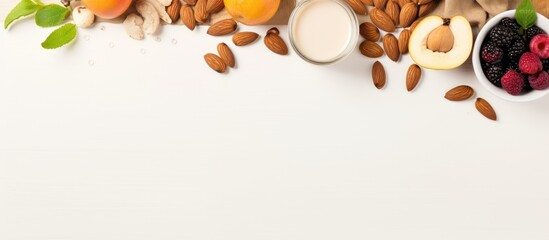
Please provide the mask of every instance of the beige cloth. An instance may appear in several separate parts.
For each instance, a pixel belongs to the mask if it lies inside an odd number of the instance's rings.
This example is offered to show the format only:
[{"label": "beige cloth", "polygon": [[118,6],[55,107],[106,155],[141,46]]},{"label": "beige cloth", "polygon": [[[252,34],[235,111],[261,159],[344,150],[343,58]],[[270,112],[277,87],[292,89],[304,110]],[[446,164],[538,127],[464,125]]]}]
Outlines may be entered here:
[{"label": "beige cloth", "polygon": [[[442,0],[432,14],[444,17],[452,17],[457,15],[461,15],[467,18],[472,25],[482,27],[488,19],[506,10],[516,8],[520,2],[520,0]],[[542,0],[547,1],[549,0]]]}]

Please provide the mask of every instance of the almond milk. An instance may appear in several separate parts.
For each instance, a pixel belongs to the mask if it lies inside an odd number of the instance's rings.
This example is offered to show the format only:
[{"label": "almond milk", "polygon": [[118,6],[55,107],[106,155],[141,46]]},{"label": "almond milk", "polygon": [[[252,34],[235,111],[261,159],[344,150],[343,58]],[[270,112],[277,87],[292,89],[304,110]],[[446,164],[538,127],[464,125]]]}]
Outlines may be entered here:
[{"label": "almond milk", "polygon": [[334,62],[346,56],[354,46],[357,40],[358,22],[354,13],[345,3],[337,0],[304,0],[294,11],[290,20],[290,38],[292,45],[301,57],[311,62],[321,64]]}]

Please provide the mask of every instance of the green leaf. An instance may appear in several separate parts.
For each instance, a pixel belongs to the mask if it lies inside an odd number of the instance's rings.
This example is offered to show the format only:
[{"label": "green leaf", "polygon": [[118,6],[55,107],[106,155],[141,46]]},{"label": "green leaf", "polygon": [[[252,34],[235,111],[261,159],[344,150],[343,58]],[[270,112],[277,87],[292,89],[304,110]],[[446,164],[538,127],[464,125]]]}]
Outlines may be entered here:
[{"label": "green leaf", "polygon": [[39,10],[38,11],[35,16],[35,21],[38,26],[43,27],[48,27],[57,26],[61,24],[65,19],[70,11],[68,9],[62,6],[55,4],[49,4],[51,5],[47,5]]},{"label": "green leaf", "polygon": [[77,33],[77,28],[75,24],[69,23],[68,23],[53,31],[42,44],[41,44],[43,48],[48,49],[55,49],[60,47],[66,44],[71,42],[76,37]]},{"label": "green leaf", "polygon": [[516,10],[515,15],[517,22],[521,25],[523,29],[527,29],[535,25],[537,18],[536,12],[533,3],[529,0],[522,0],[522,1]]},{"label": "green leaf", "polygon": [[16,20],[22,17],[27,16],[32,14],[42,7],[42,4],[39,2],[36,3],[30,0],[23,0],[17,4],[11,11],[5,19],[4,24],[4,28],[7,29],[10,24]]}]

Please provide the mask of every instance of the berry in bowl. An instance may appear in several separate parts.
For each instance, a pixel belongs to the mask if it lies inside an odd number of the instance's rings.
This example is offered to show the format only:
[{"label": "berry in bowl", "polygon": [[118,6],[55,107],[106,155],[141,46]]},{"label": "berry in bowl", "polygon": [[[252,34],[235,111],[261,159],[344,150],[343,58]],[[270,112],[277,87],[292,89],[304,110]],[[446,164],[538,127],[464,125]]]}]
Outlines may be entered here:
[{"label": "berry in bowl", "polygon": [[[482,28],[477,37],[473,51],[473,65],[475,73],[481,84],[494,94],[504,99],[515,102],[525,102],[534,100],[542,97],[549,93],[549,36],[547,32],[549,28],[549,20],[532,10],[528,12],[519,10],[523,4],[516,10],[506,11],[495,16]],[[525,13],[536,16],[537,20],[531,16],[524,17]]]}]

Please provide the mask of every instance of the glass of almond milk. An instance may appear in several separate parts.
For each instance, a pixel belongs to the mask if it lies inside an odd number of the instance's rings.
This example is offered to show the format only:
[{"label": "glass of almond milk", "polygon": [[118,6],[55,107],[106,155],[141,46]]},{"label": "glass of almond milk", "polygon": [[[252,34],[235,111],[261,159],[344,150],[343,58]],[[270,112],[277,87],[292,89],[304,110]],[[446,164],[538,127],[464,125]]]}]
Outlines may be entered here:
[{"label": "glass of almond milk", "polygon": [[297,52],[300,57],[309,62],[315,64],[330,64],[341,60],[350,54],[356,46],[358,39],[358,27],[359,25],[357,17],[353,10],[342,0],[302,0],[293,11],[290,17],[288,28],[290,42],[293,49]]}]

